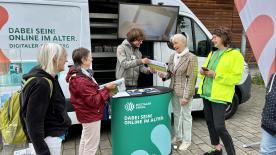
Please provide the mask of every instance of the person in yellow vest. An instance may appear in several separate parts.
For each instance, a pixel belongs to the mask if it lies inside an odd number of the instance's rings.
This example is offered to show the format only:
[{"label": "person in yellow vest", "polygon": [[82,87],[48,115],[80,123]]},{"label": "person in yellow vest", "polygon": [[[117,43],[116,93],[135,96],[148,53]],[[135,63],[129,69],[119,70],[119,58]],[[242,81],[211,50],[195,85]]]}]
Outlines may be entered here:
[{"label": "person in yellow vest", "polygon": [[231,41],[231,37],[229,29],[222,27],[214,30],[213,35],[212,41],[217,49],[216,51],[211,51],[208,56],[200,71],[199,76],[200,80],[198,92],[203,99],[204,107],[204,113],[211,141],[211,144],[215,147],[208,152],[204,153],[204,155],[222,155],[222,147],[220,143],[220,138],[225,146],[226,151],[228,155],[236,155],[235,150],[233,142],[231,137],[226,128],[225,123],[225,111],[228,104],[231,104],[234,95],[235,89],[235,85],[239,83],[242,78],[242,76],[244,65],[244,59],[239,49],[230,48]]}]

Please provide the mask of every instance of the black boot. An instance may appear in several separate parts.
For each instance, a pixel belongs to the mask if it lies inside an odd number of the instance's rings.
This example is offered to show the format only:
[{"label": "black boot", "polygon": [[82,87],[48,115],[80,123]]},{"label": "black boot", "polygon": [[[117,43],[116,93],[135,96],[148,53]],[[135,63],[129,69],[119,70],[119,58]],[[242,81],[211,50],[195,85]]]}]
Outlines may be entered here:
[{"label": "black boot", "polygon": [[222,149],[220,150],[215,149],[213,150],[212,150],[203,154],[204,155],[222,155]]}]

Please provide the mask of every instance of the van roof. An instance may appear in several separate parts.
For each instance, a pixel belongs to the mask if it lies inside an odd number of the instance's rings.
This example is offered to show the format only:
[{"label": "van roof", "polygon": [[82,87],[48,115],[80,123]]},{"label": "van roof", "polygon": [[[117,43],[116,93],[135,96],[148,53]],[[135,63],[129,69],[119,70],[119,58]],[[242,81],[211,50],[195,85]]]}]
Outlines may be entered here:
[{"label": "van roof", "polygon": [[1,2],[9,2],[24,3],[39,3],[48,2],[46,1],[51,2],[49,1],[54,2],[75,2],[82,3],[86,3],[89,1],[87,0],[42,0],[38,1],[30,0],[1,0]]}]

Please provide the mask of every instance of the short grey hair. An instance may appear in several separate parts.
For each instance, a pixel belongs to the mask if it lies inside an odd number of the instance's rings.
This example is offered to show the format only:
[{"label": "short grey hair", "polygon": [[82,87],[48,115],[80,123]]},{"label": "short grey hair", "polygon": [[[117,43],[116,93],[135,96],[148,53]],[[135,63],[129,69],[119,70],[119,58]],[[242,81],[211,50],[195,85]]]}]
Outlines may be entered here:
[{"label": "short grey hair", "polygon": [[187,47],[188,39],[188,38],[182,34],[178,33],[179,34],[176,34],[171,37],[171,41],[172,43],[177,39],[179,39],[184,42]]},{"label": "short grey hair", "polygon": [[43,70],[52,75],[52,74],[56,74],[58,73],[57,66],[58,68],[58,63],[62,54],[66,52],[66,51],[61,45],[54,43],[45,43],[40,47],[37,59],[38,63],[38,64]]}]

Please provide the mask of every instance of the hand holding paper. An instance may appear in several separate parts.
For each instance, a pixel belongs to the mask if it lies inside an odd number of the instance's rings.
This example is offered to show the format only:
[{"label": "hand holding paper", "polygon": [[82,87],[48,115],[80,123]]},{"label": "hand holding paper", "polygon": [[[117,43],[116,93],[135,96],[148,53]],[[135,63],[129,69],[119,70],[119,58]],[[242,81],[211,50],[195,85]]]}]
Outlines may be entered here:
[{"label": "hand holding paper", "polygon": [[110,96],[114,96],[118,91],[117,86],[114,82],[110,82],[106,84],[105,87],[109,90],[109,94]]},{"label": "hand holding paper", "polygon": [[115,95],[118,91],[121,92],[126,90],[125,84],[125,80],[126,79],[122,78],[105,84],[99,86],[101,90],[102,89],[105,87],[109,88],[108,89],[110,88],[112,94],[113,92]]},{"label": "hand holding paper", "polygon": [[158,76],[161,78],[165,78],[166,77],[166,73],[158,73]]},{"label": "hand holding paper", "polygon": [[149,64],[150,63],[150,59],[146,58],[143,58],[142,61],[143,64]]},{"label": "hand holding paper", "polygon": [[115,89],[117,85],[113,82],[110,82],[106,84],[105,87],[110,90],[111,89]]}]

